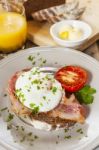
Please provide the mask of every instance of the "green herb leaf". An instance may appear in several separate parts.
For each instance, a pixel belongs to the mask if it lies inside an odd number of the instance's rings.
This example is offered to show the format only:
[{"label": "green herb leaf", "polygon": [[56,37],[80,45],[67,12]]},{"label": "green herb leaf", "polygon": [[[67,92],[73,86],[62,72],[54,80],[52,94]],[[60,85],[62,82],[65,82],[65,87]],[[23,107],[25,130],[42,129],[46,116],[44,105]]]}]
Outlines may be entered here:
[{"label": "green herb leaf", "polygon": [[47,61],[45,60],[43,60],[44,65]]},{"label": "green herb leaf", "polygon": [[32,114],[37,114],[39,111],[39,106],[35,106],[32,111]]},{"label": "green herb leaf", "polygon": [[75,131],[81,134],[83,134],[83,132],[81,128],[79,129],[78,129]]},{"label": "green herb leaf", "polygon": [[9,114],[7,118],[6,122],[10,122],[14,117],[14,115],[10,113]]},{"label": "green herb leaf", "polygon": [[67,135],[69,136],[65,136],[64,139],[70,139],[71,137],[71,135]]},{"label": "green herb leaf", "polygon": [[28,60],[31,61],[33,61],[35,57],[34,57],[30,55],[29,57],[28,55]]},{"label": "green herb leaf", "polygon": [[40,104],[41,108],[43,105],[42,101]]},{"label": "green herb leaf", "polygon": [[30,132],[26,135],[31,136],[32,136],[32,132]]},{"label": "green herb leaf", "polygon": [[26,136],[23,136],[21,140],[20,141],[20,142],[24,142],[26,138]]},{"label": "green herb leaf", "polygon": [[30,103],[30,106],[32,110],[32,113],[35,114],[39,112],[39,106],[35,106],[37,105],[33,103]]},{"label": "green herb leaf", "polygon": [[77,98],[82,105],[82,103],[85,104],[89,104],[93,103],[94,98],[93,94],[97,93],[96,92],[96,89],[93,88],[89,85],[85,85],[82,89],[75,93],[75,94]]},{"label": "green herb leaf", "polygon": [[33,84],[39,84],[40,82],[40,80],[36,79],[31,82]]},{"label": "green herb leaf", "polygon": [[57,87],[52,87],[52,91],[54,95],[57,91]]},{"label": "green herb leaf", "polygon": [[8,130],[12,129],[12,124],[8,124],[10,125],[7,125],[7,130]]},{"label": "green herb leaf", "polygon": [[46,100],[46,96],[43,96],[43,99]]},{"label": "green herb leaf", "polygon": [[32,110],[36,105],[34,104],[36,103],[30,103],[30,106]]},{"label": "green herb leaf", "polygon": [[37,139],[39,137],[36,135],[34,135],[34,139]]},{"label": "green herb leaf", "polygon": [[40,90],[40,86],[37,86],[37,89]]}]

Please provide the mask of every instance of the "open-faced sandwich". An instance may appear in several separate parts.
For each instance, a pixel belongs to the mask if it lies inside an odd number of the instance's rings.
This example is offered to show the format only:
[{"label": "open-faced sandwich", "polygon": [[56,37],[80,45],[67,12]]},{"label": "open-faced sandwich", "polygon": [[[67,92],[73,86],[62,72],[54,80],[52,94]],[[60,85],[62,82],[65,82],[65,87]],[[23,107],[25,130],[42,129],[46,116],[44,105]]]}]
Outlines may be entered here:
[{"label": "open-faced sandwich", "polygon": [[[87,98],[82,97],[84,90],[90,90],[90,86],[85,86],[86,83],[88,78],[87,71],[80,67],[76,66],[68,66],[61,68],[54,73],[46,71],[42,71],[42,68],[36,67],[31,68],[33,69],[25,69],[21,71],[15,73],[9,81],[8,90],[11,102],[13,112],[19,116],[20,117],[28,117],[31,121],[33,126],[36,128],[48,130],[55,129],[63,127],[67,127],[67,128],[73,125],[78,122],[80,123],[84,123],[86,116],[86,108],[81,104],[85,99],[85,103],[92,103],[92,99],[87,102]],[[79,97],[81,101],[78,100]]]}]

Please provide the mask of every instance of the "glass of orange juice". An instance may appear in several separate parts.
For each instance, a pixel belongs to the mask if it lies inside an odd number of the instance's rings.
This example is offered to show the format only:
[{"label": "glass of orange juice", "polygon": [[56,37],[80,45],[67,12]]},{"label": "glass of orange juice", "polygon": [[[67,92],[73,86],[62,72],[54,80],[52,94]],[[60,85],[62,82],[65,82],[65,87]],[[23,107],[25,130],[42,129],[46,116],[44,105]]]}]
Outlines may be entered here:
[{"label": "glass of orange juice", "polygon": [[6,1],[6,3],[4,2],[0,2],[0,51],[5,52],[3,53],[7,53],[10,52],[15,51],[21,48],[24,43],[25,43],[27,34],[27,25],[25,16],[25,12],[24,7],[20,4],[12,2]]}]

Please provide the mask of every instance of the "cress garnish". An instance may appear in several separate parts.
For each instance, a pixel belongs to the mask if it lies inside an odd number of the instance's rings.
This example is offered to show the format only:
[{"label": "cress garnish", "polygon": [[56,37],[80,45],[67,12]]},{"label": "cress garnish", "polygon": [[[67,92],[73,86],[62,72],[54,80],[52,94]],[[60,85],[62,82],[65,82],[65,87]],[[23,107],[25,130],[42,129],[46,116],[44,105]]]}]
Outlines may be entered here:
[{"label": "cress garnish", "polygon": [[71,137],[71,135],[66,135],[68,136],[64,136],[64,139],[70,139]]},{"label": "cress garnish", "polygon": [[9,112],[8,118],[7,116],[6,122],[10,122],[14,117],[14,115],[10,113]]},{"label": "cress garnish", "polygon": [[52,87],[52,89],[51,89],[54,95],[57,91],[57,87]]},{"label": "cress garnish", "polygon": [[8,124],[10,125],[7,125],[7,130],[8,130],[12,129],[12,124]]},{"label": "cress garnish", "polygon": [[35,114],[39,112],[39,106],[35,106],[37,105],[34,103],[30,103],[30,108],[32,109],[32,113]]},{"label": "cress garnish", "polygon": [[30,55],[29,57],[28,55],[28,60],[31,61],[32,61],[36,58],[34,56]]},{"label": "cress garnish", "polygon": [[24,104],[25,98],[25,97],[21,89],[16,89],[15,92],[15,94],[20,101],[21,99],[22,104]]},{"label": "cress garnish", "polygon": [[83,134],[83,130],[80,128],[81,129],[78,129],[75,131],[81,134]]}]

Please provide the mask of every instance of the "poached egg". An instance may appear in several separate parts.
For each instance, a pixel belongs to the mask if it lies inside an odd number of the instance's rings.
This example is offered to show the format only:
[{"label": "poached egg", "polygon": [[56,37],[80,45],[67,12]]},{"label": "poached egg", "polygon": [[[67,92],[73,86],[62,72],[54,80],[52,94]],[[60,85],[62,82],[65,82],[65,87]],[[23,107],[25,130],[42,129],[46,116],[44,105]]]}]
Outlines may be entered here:
[{"label": "poached egg", "polygon": [[31,109],[31,110],[35,110],[39,112],[45,112],[49,111],[53,109],[58,105],[62,98],[63,89],[62,88],[61,84],[55,79],[53,74],[49,73],[41,72],[39,67],[33,67],[32,69],[26,72],[23,72],[19,77],[16,82],[15,87],[15,93],[17,97],[23,105]]}]

